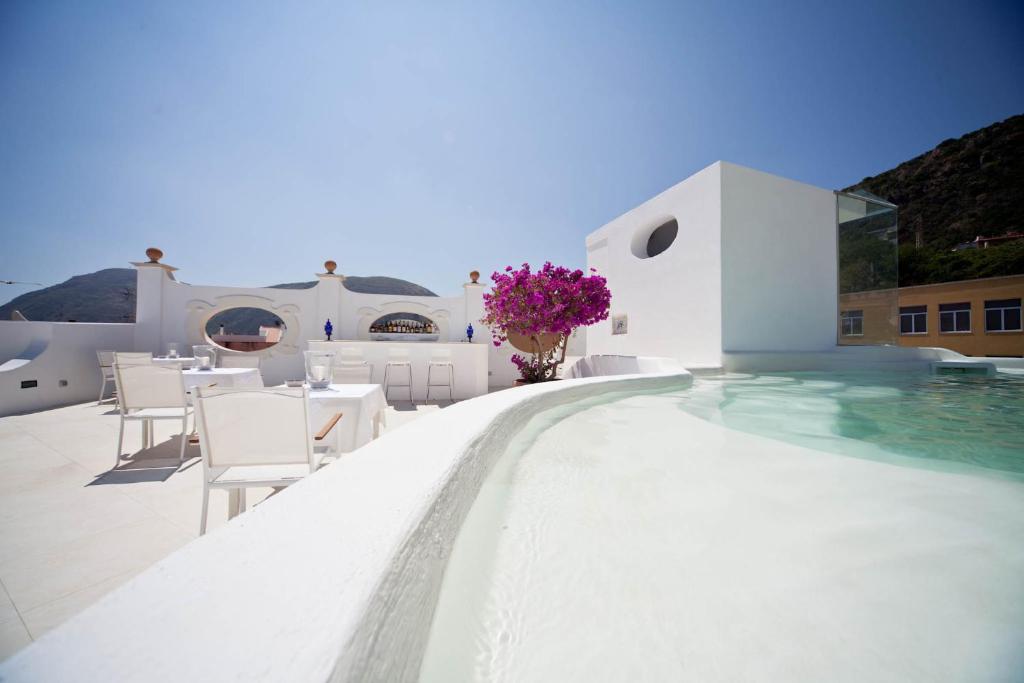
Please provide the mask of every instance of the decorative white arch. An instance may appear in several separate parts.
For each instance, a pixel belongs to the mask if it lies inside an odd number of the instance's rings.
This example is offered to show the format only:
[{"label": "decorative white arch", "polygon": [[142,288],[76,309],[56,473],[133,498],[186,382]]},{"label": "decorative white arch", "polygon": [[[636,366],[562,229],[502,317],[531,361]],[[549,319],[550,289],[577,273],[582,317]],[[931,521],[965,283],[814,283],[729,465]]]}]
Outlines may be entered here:
[{"label": "decorative white arch", "polygon": [[437,325],[439,332],[439,341],[448,341],[450,337],[450,313],[449,309],[433,308],[423,303],[407,300],[400,300],[386,303],[379,306],[364,306],[357,310],[358,319],[356,329],[356,335],[358,340],[370,340],[370,334],[369,329],[373,322],[385,315],[403,313],[412,313],[428,318]]},{"label": "decorative white arch", "polygon": [[230,294],[216,297],[211,301],[200,299],[192,299],[186,303],[186,316],[185,325],[189,344],[215,344],[206,333],[206,326],[210,319],[224,311],[236,308],[255,308],[265,310],[281,318],[285,327],[281,340],[268,348],[248,353],[269,358],[275,355],[294,355],[300,350],[301,330],[299,307],[293,304],[278,305],[270,298],[254,295]]}]

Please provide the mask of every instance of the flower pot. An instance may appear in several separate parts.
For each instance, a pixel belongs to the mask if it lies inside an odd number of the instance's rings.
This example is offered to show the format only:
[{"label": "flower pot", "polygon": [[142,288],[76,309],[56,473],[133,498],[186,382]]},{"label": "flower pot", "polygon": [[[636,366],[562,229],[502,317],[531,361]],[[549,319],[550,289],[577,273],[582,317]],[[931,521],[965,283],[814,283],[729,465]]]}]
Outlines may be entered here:
[{"label": "flower pot", "polygon": [[[523,386],[538,383],[543,383],[541,382],[536,382],[528,380],[522,379],[516,379],[513,384],[513,387]],[[558,377],[543,381],[546,382],[560,381],[562,379]]]}]

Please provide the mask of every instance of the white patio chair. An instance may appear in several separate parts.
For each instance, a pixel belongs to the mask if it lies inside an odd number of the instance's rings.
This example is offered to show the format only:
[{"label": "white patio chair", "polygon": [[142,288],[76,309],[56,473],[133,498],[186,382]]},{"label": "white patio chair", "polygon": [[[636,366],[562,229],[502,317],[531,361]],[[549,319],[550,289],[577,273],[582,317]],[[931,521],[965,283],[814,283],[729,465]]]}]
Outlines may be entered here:
[{"label": "white patio chair", "polygon": [[332,382],[338,384],[372,384],[372,366],[366,361],[362,351],[356,348],[347,348],[343,347],[336,358],[336,362],[332,367]]},{"label": "white patio chair", "polygon": [[135,365],[153,365],[153,356],[151,352],[114,352],[114,363],[122,366]]},{"label": "white patio chair", "polygon": [[[188,416],[192,411],[188,405],[181,368],[177,366],[163,366],[151,364],[125,365],[118,362],[114,365],[121,420],[114,468],[120,463],[126,421],[142,421],[142,448],[153,447],[153,423],[158,420],[181,420],[182,426],[179,461],[183,463],[188,431]],[[122,354],[115,354],[119,361]]]},{"label": "white patio chair", "polygon": [[238,513],[245,508],[245,489],[253,487],[285,487],[298,481],[317,469],[320,454],[313,443],[323,440],[342,417],[341,413],[334,414],[316,435],[312,435],[309,422],[308,387],[236,388],[218,388],[202,387],[197,390],[195,401],[197,423],[204,470],[204,485],[200,534],[206,532],[210,490],[217,488],[238,492]]},{"label": "white patio chair", "polygon": [[102,376],[102,383],[97,405],[102,404],[108,381],[115,389],[112,397],[116,397],[116,381],[113,367],[115,360],[114,361],[115,352],[108,350],[97,350],[97,356]]},{"label": "white patio chair", "polygon": [[218,365],[223,368],[253,368],[260,369],[262,357],[258,355],[249,353],[243,354],[225,354],[221,353]]}]

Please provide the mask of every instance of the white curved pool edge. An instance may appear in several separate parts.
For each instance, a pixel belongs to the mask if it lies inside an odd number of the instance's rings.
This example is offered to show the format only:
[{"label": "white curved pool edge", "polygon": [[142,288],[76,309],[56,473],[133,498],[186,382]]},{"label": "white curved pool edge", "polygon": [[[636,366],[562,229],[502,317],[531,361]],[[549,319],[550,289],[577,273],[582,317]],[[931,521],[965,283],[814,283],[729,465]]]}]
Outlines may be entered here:
[{"label": "white curved pool edge", "polygon": [[222,528],[185,546],[3,663],[0,668],[2,680],[116,680],[120,681],[207,680],[412,680],[416,679],[447,557],[460,526],[485,476],[512,436],[540,411],[606,393],[668,389],[693,380],[687,371],[661,374],[586,378],[518,388],[459,403],[388,434],[257,507]]}]

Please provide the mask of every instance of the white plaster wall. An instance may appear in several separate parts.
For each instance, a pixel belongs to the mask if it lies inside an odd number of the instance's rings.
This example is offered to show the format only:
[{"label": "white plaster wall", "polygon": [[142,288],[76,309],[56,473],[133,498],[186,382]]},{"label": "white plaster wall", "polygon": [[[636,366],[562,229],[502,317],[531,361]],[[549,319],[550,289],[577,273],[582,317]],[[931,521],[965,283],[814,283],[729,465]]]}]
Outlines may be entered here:
[{"label": "white plaster wall", "polygon": [[204,321],[220,311],[238,307],[252,307],[265,309],[281,317],[286,328],[281,342],[256,354],[262,357],[262,374],[267,385],[278,384],[289,378],[302,377],[304,371],[302,352],[310,341],[324,339],[323,325],[329,318],[333,324],[333,339],[365,339],[370,322],[387,313],[407,312],[425,315],[438,323],[442,330],[441,341],[464,339],[468,316],[472,316],[477,332],[474,343],[488,343],[490,334],[478,321],[482,316],[481,285],[468,285],[464,296],[450,297],[406,296],[358,293],[345,289],[342,276],[320,273],[317,285],[309,289],[241,288],[184,284],[174,279],[171,266],[136,263],[139,273],[136,350],[164,353],[168,343],[198,344],[211,342],[205,338]]},{"label": "white plaster wall", "polygon": [[721,166],[721,342],[723,351],[761,350],[772,351],[826,350],[836,346],[837,321],[836,201],[834,192],[732,164],[723,162]]},{"label": "white plaster wall", "polygon": [[[189,345],[211,343],[205,336],[204,321],[221,310],[240,307],[252,307],[265,309],[281,317],[287,327],[281,342],[270,348],[256,353],[262,357],[262,373],[267,384],[278,384],[288,377],[304,377],[302,350],[306,339],[314,335],[319,285],[311,289],[299,290],[260,288],[241,288],[189,285],[171,279],[161,268],[139,268],[139,281],[137,350],[163,354],[169,342]],[[161,299],[154,301],[143,296],[142,292],[158,291],[155,286],[144,288],[143,281],[150,279],[164,279],[160,286]],[[156,309],[160,310],[159,316],[151,312]]]},{"label": "white plaster wall", "polygon": [[[607,278],[612,297],[610,319],[587,329],[586,354],[660,356],[675,358],[687,366],[719,365],[721,349],[721,274],[720,270],[721,190],[721,164],[717,163],[704,169],[604,226],[587,237],[588,265]],[[679,226],[677,239],[666,251],[652,258],[641,259],[634,255],[631,244],[639,233],[646,233],[674,216]],[[623,335],[611,335],[611,316],[628,315],[628,333]]]},{"label": "white plaster wall", "polygon": [[[96,350],[132,350],[134,344],[135,324],[126,323],[80,323],[17,321],[0,321],[0,416],[37,410],[97,399],[102,381]],[[21,381],[36,380],[38,387],[21,389]],[[13,362],[19,359],[28,360],[24,364]],[[59,385],[63,379],[67,386]]]}]

